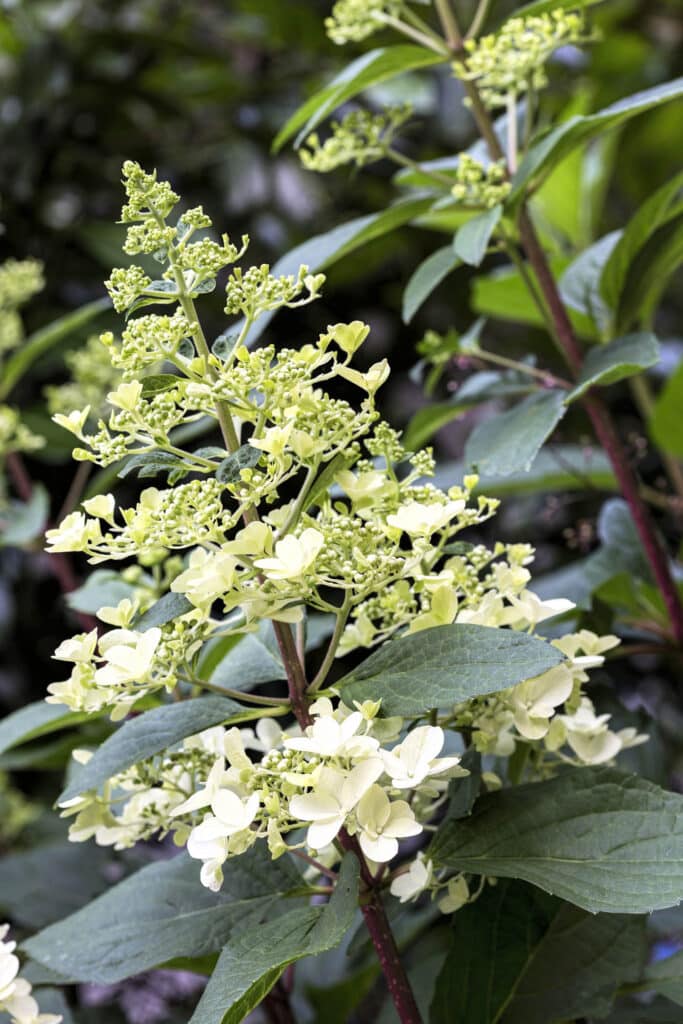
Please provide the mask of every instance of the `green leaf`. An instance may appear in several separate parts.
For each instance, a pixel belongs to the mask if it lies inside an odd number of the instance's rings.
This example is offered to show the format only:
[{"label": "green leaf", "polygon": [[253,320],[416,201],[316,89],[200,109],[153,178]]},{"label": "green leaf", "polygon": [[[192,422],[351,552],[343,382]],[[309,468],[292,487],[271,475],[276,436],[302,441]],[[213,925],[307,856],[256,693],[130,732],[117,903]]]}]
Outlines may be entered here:
[{"label": "green leaf", "polygon": [[98,847],[94,843],[80,844],[59,840],[7,855],[0,859],[0,912],[32,930],[43,928],[78,910],[107,888],[106,867],[112,864],[111,852]]},{"label": "green leaf", "polygon": [[509,199],[519,198],[529,184],[533,185],[575,147],[606,130],[614,128],[640,113],[683,95],[683,77],[624,98],[592,115],[576,116],[558,125],[533,146],[525,156],[513,180],[513,188]]},{"label": "green leaf", "polygon": [[683,363],[682,361],[665,384],[655,403],[649,425],[650,434],[659,447],[664,451],[675,456],[683,458],[683,418],[680,413],[683,408]]},{"label": "green leaf", "polygon": [[156,450],[129,456],[118,470],[117,476],[124,478],[134,472],[141,478],[154,477],[164,473],[169,474],[169,479],[172,474],[178,471],[186,473],[191,470],[183,460],[173,453]]},{"label": "green leaf", "polygon": [[[609,491],[617,490],[617,483],[609,460],[601,449],[590,449],[577,445],[558,445],[552,444],[540,450],[529,470],[504,476],[481,474],[477,488],[480,493],[498,497],[513,494],[534,494],[550,491],[573,491],[593,488]],[[443,463],[438,467],[436,479],[438,486],[449,487],[461,480],[468,470],[463,462]]]},{"label": "green leaf", "polygon": [[503,207],[499,204],[472,218],[459,228],[453,240],[453,251],[464,263],[476,267],[480,265],[486,254],[491,237],[503,214]]},{"label": "green leaf", "polygon": [[183,593],[168,592],[164,595],[134,622],[135,630],[145,631],[153,627],[159,627],[193,610],[194,606]]},{"label": "green leaf", "polygon": [[88,719],[90,716],[72,712],[62,705],[49,704],[42,700],[30,704],[6,716],[0,723],[0,754],[17,746],[49,733],[70,727]]},{"label": "green leaf", "polygon": [[208,680],[212,686],[225,687],[232,689],[245,690],[260,684],[286,678],[286,673],[273,637],[273,632],[269,622],[263,622],[255,633],[246,633],[236,645],[231,647],[213,671]]},{"label": "green leaf", "polygon": [[6,512],[0,514],[0,521],[4,520],[7,515],[7,521],[0,530],[0,546],[17,547],[31,543],[43,534],[49,515],[49,496],[43,484],[35,484],[31,496],[27,502],[12,502]]},{"label": "green leaf", "polygon": [[306,956],[318,955],[338,945],[354,922],[358,904],[359,864],[354,854],[347,854],[342,863],[337,884],[328,904],[323,907],[306,907],[293,910],[264,924],[250,932],[244,931],[230,940],[222,952],[215,970],[189,1024],[239,1024],[265,997],[288,965]]},{"label": "green leaf", "polygon": [[620,331],[628,330],[633,324],[649,323],[652,319],[662,295],[668,286],[671,276],[683,262],[683,212],[679,212],[656,230],[639,251],[629,268],[616,316],[616,328]]},{"label": "green leaf", "polygon": [[238,481],[242,470],[255,467],[263,456],[263,452],[259,449],[248,444],[243,444],[239,449],[231,454],[220,463],[215,474],[218,481],[227,484]]},{"label": "green leaf", "polygon": [[285,857],[273,862],[264,844],[257,844],[245,853],[228,861],[224,868],[225,882],[220,892],[214,894],[199,883],[199,864],[183,854],[170,860],[151,864],[115,886],[82,909],[37,934],[24,944],[24,950],[33,959],[65,976],[84,982],[112,984],[179,957],[200,957],[219,951],[236,928],[242,927],[258,929],[258,917],[266,912],[276,898],[300,885],[300,876]]},{"label": "green leaf", "polygon": [[174,374],[160,374],[150,375],[142,379],[142,397],[147,398],[160,394],[175,387],[181,382],[181,378]]},{"label": "green leaf", "polygon": [[560,280],[560,292],[566,305],[591,319],[601,336],[609,330],[611,314],[600,293],[600,279],[604,268],[620,237],[620,231],[614,231],[600,239],[581,253],[566,269]]},{"label": "green leaf", "polygon": [[[307,265],[311,273],[320,271],[337,262],[361,246],[392,231],[425,213],[434,204],[433,196],[403,199],[376,213],[357,218],[305,241],[278,260],[271,270],[274,275],[296,274],[302,264]],[[248,331],[248,345],[253,344],[261,334],[274,314],[265,312]]]},{"label": "green leaf", "polygon": [[619,985],[638,979],[645,950],[643,919],[618,915],[593,915],[541,893],[529,886],[505,881],[486,889],[478,901],[461,909],[453,918],[453,946],[437,980],[429,1024],[550,1024],[586,1016],[604,1016],[610,1009]]},{"label": "green leaf", "polygon": [[679,903],[683,889],[683,797],[636,776],[627,776],[611,768],[573,768],[550,780],[517,786],[479,799],[470,818],[443,827],[429,850],[436,864],[471,873],[522,879],[591,912],[640,914]]},{"label": "green leaf", "polygon": [[603,270],[600,281],[600,291],[605,301],[611,309],[617,310],[629,269],[636,255],[658,227],[662,225],[668,217],[672,203],[676,200],[683,186],[683,171],[659,189],[644,202],[625,227]]},{"label": "green leaf", "polygon": [[97,749],[91,759],[78,770],[59,798],[59,802],[69,800],[88,790],[98,790],[108,779],[129,767],[177,744],[185,738],[217,725],[228,722],[231,718],[245,710],[243,706],[232,700],[215,695],[162,706],[146,712],[125,722]]},{"label": "green leaf", "polygon": [[498,476],[506,476],[521,470],[528,470],[543,444],[552,433],[566,411],[566,394],[558,389],[536,393],[505,413],[499,414],[477,425],[466,443],[464,456],[466,464],[473,466],[483,473]]},{"label": "green leaf", "polygon": [[0,384],[0,400],[4,399],[10,392],[18,381],[36,360],[58,344],[88,324],[101,313],[112,308],[108,298],[102,298],[83,306],[76,310],[54,321],[30,335],[16,352],[5,363]]},{"label": "green leaf", "polygon": [[644,979],[654,991],[683,1007],[683,950],[663,960],[658,960],[650,964],[645,971]]},{"label": "green leaf", "polygon": [[119,573],[112,570],[95,569],[87,578],[83,585],[66,595],[66,603],[72,609],[88,614],[96,614],[103,606],[116,606],[121,600],[132,597],[135,589],[133,585],[122,579]]},{"label": "green leaf", "polygon": [[636,374],[657,364],[660,357],[659,343],[654,335],[649,332],[641,332],[622,337],[606,345],[595,347],[589,350],[584,361],[577,383],[567,397],[568,402],[574,401],[596,385],[606,386]]},{"label": "green leaf", "polygon": [[418,266],[408,281],[403,297],[402,317],[405,324],[410,323],[417,311],[435,289],[459,264],[459,259],[454,255],[452,246],[446,246],[435,251]]},{"label": "green leaf", "polygon": [[350,64],[325,87],[306,101],[288,120],[279,132],[273,143],[273,149],[276,153],[294,134],[298,133],[295,145],[299,145],[314,128],[340,106],[364,90],[403,73],[443,62],[445,58],[418,46],[408,44],[376,49],[359,57]]},{"label": "green leaf", "polygon": [[427,709],[447,707],[473,697],[495,692],[540,674],[564,660],[560,651],[538,638],[522,633],[476,625],[457,624],[439,626],[390,641],[373,653],[335,686],[340,688],[342,699],[350,706],[353,700],[382,699],[382,715],[422,715]]},{"label": "green leaf", "polygon": [[523,17],[534,16],[555,10],[564,9],[575,11],[581,8],[592,6],[605,1],[603,0],[533,0],[535,1],[524,5],[515,11],[515,17]]},{"label": "green leaf", "polygon": [[410,420],[404,433],[403,442],[407,450],[414,451],[422,447],[442,428],[463,415],[474,403],[461,403],[453,401],[432,403],[419,410]]}]

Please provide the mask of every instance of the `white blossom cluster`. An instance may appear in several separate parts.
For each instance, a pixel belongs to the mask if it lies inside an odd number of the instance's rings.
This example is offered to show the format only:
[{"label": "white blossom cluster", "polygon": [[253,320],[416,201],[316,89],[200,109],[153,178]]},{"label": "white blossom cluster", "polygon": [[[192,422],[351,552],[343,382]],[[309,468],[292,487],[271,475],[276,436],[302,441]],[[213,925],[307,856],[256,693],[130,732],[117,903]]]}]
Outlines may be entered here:
[{"label": "white blossom cluster", "polygon": [[0,926],[0,1011],[9,1014],[12,1024],[60,1024],[63,1018],[59,1015],[40,1012],[38,1004],[32,993],[32,986],[27,980],[19,976],[20,962],[15,953],[16,943],[7,939],[10,925],[4,924]]}]

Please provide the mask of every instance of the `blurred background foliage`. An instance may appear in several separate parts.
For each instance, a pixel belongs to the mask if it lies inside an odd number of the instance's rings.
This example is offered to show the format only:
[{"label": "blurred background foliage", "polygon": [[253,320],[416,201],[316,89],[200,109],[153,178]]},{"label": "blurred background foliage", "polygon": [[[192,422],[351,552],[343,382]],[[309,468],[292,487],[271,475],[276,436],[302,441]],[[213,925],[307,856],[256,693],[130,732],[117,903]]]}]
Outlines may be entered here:
[{"label": "blurred background foliage", "polygon": [[[189,205],[201,204],[230,236],[251,235],[251,262],[271,262],[310,236],[386,206],[396,197],[392,167],[381,162],[355,175],[344,170],[322,177],[304,171],[291,147],[273,155],[272,140],[290,113],[348,62],[351,53],[333,46],[322,29],[329,3],[312,0],[1,0],[0,13],[0,258],[36,258],[44,262],[46,286],[24,312],[28,333],[105,293],[102,282],[113,265],[120,265],[120,166],[129,157],[171,179]],[[321,302],[282,315],[269,327],[266,338],[295,345],[340,319],[366,319],[373,329],[364,359],[389,358],[394,372],[383,396],[383,411],[396,426],[405,427],[417,411],[435,400],[446,401],[473,367],[449,359],[431,397],[425,394],[416,347],[427,330],[464,332],[474,320],[471,298],[475,272],[464,268],[440,285],[407,326],[401,318],[402,294],[414,268],[453,232],[436,236],[434,223],[384,235],[332,266]],[[560,166],[542,192],[541,211],[559,249],[571,252],[625,223],[646,197],[680,169],[681,107],[673,103],[635,120]],[[593,11],[603,37],[585,52],[563,52],[554,67],[544,107],[548,118],[590,111],[683,72],[683,21],[680,0],[610,0]],[[612,488],[609,475],[558,489],[552,485],[559,469],[550,449],[526,481],[508,481],[503,507],[493,526],[496,536],[533,541],[538,550],[537,567],[555,597],[580,594],[599,556],[638,546],[631,533],[602,507]],[[0,640],[4,649],[0,678],[0,715],[38,698],[57,675],[50,653],[76,623],[60,598],[59,582],[39,550],[0,549]],[[621,760],[664,784],[683,787],[676,666],[645,653],[604,673],[602,709],[639,717],[654,739]],[[11,751],[1,757],[0,796],[0,850],[20,850],[38,837],[61,844],[63,832],[47,811],[74,739],[45,737],[37,757]],[[50,425],[42,388],[66,379],[64,356],[93,330],[115,326],[118,318],[106,312],[37,359],[11,397],[49,446],[25,459],[30,479],[47,487],[56,519],[73,481],[69,436]],[[429,159],[457,152],[475,138],[457,83],[445,70],[401,77],[369,92],[371,105],[410,99],[419,115],[402,144],[413,159]],[[138,984],[135,997],[119,992],[83,992],[84,1020],[151,1023],[187,1019],[184,1000],[197,997],[190,979]],[[632,457],[655,494],[663,488],[662,467],[624,383],[611,391],[612,404]],[[664,356],[653,382],[674,371],[683,351],[683,288],[679,270],[658,309],[656,325]],[[532,325],[506,322],[493,316],[487,327],[487,345],[519,358],[534,350],[552,367],[555,359],[546,337]],[[460,458],[471,427],[496,407],[488,403],[447,424],[430,439],[447,467]],[[618,582],[593,599],[595,630],[612,627],[619,589]],[[582,414],[573,412],[562,424],[558,441],[590,448],[593,442]],[[659,525],[671,540],[683,525],[682,504],[658,502]],[[73,851],[62,864],[63,877],[81,878],[80,852]],[[204,303],[220,330],[219,293]],[[493,6],[497,20],[518,5],[501,0]],[[665,934],[683,934],[680,914]],[[36,926],[29,913],[19,924]]]}]

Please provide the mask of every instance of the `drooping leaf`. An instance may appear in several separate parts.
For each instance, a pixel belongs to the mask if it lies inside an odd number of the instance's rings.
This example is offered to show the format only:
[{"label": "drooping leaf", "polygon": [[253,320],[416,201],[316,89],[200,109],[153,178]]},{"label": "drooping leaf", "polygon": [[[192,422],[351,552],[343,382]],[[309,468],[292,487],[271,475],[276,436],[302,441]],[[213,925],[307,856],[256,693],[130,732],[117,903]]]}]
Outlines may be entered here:
[{"label": "drooping leaf", "polygon": [[649,423],[649,432],[657,444],[662,450],[678,457],[683,457],[683,417],[681,413],[683,406],[683,362],[681,362],[673,374],[669,377],[655,403]]},{"label": "drooping leaf", "polygon": [[436,984],[430,1024],[550,1024],[586,1016],[602,1016],[610,1010],[618,986],[638,979],[645,950],[643,918],[614,915],[593,915],[553,898],[527,885],[501,880],[495,888],[487,888],[478,901],[460,910],[453,919],[453,946]]},{"label": "drooping leaf", "polygon": [[179,957],[201,957],[220,950],[234,930],[241,927],[258,929],[258,920],[276,898],[300,884],[300,877],[285,857],[273,862],[263,844],[256,844],[249,851],[228,861],[224,870],[225,882],[220,892],[214,893],[199,884],[199,864],[183,854],[171,860],[153,863],[117,885],[77,912],[38,933],[24,944],[24,949],[33,959],[67,977],[85,982],[112,984]]},{"label": "drooping leaf", "polygon": [[620,231],[615,231],[603,237],[583,251],[566,269],[559,282],[561,295],[566,305],[591,319],[602,336],[608,329],[611,319],[611,313],[600,292],[600,278],[606,264],[620,237]]},{"label": "drooping leaf", "polygon": [[683,950],[665,959],[655,961],[648,966],[644,975],[645,981],[649,982],[652,989],[681,1006],[683,1006]]},{"label": "drooping leaf", "polygon": [[660,188],[643,203],[627,224],[604,267],[599,284],[601,293],[605,301],[611,309],[617,310],[629,269],[636,255],[658,227],[667,219],[672,205],[677,198],[683,186],[683,171]]},{"label": "drooping leaf", "polygon": [[624,98],[594,114],[574,117],[561,123],[533,145],[524,158],[514,178],[510,199],[518,198],[529,185],[537,181],[575,147],[602,132],[616,127],[644,111],[683,96],[683,77],[654,87]]},{"label": "drooping leaf", "polygon": [[111,306],[108,298],[101,298],[85,305],[38,330],[28,337],[4,364],[0,386],[0,400],[4,399],[10,392],[18,381],[36,360],[58,344],[84,327]]},{"label": "drooping leaf", "polygon": [[107,888],[106,866],[111,864],[111,853],[93,844],[79,844],[61,840],[39,845],[27,850],[9,854],[0,859],[0,912],[30,929],[43,928],[78,910]]},{"label": "drooping leaf", "polygon": [[131,766],[171,747],[188,737],[216,725],[224,723],[245,710],[243,706],[232,700],[216,695],[209,695],[205,697],[155,708],[125,722],[97,749],[90,760],[75,772],[71,781],[59,798],[60,802],[68,800],[87,790],[97,790],[111,777]]},{"label": "drooping leaf", "polygon": [[543,444],[552,433],[566,411],[565,393],[558,390],[549,390],[534,394],[512,409],[478,424],[470,436],[465,447],[465,462],[486,474],[505,476],[521,470],[528,470]]},{"label": "drooping leaf", "polygon": [[653,334],[644,331],[619,338],[609,344],[592,348],[587,353],[576,385],[566,398],[568,402],[576,400],[592,387],[609,385],[636,374],[657,364],[660,358],[659,343]]},{"label": "drooping leaf", "polygon": [[476,874],[522,879],[591,912],[640,914],[679,903],[683,889],[683,797],[636,776],[625,775],[611,768],[581,768],[569,770],[550,780],[522,785],[485,796],[478,801],[470,818],[445,826],[437,835],[429,851],[436,864]]},{"label": "drooping leaf", "polygon": [[384,715],[421,715],[431,708],[447,707],[472,697],[494,692],[540,674],[563,660],[560,652],[542,640],[522,633],[476,625],[456,624],[436,627],[390,641],[381,647],[336,684],[345,703],[382,698],[381,710]]},{"label": "drooping leaf", "polygon": [[300,907],[272,920],[250,932],[243,931],[228,942],[222,952],[212,976],[189,1024],[239,1024],[262,1000],[277,981],[286,966],[306,956],[318,955],[336,946],[343,938],[353,924],[358,904],[359,864],[354,854],[347,854],[342,863],[336,885],[329,902],[323,907]]},{"label": "drooping leaf", "polygon": [[192,610],[194,606],[183,593],[167,592],[134,622],[134,628],[139,631],[145,631],[154,627],[159,627]]},{"label": "drooping leaf", "polygon": [[405,324],[410,323],[415,314],[429,296],[438,286],[459,264],[459,258],[454,254],[451,246],[446,246],[436,250],[419,265],[411,276],[405,289],[403,299],[402,317]]},{"label": "drooping leaf", "polygon": [[497,205],[472,218],[459,228],[453,240],[453,251],[464,263],[476,267],[480,265],[486,254],[490,240],[503,214],[503,209],[501,205]]},{"label": "drooping leaf", "polygon": [[12,502],[7,509],[0,513],[0,546],[20,546],[31,543],[41,536],[46,526],[49,514],[49,496],[43,484],[35,484],[31,496],[27,502]]},{"label": "drooping leaf", "polygon": [[325,87],[306,101],[289,119],[279,132],[273,143],[273,148],[276,152],[298,132],[296,143],[297,147],[313,129],[344,103],[366,89],[403,73],[443,62],[444,58],[421,47],[408,44],[376,49],[362,55],[350,64]]},{"label": "drooping leaf", "polygon": [[234,483],[238,481],[242,470],[255,467],[263,456],[263,451],[249,444],[244,444],[236,451],[231,454],[221,462],[216,472],[216,479],[222,483]]},{"label": "drooping leaf", "polygon": [[0,723],[0,754],[14,747],[55,731],[67,728],[86,720],[89,716],[71,711],[62,705],[49,704],[42,700],[29,704],[6,716]]}]

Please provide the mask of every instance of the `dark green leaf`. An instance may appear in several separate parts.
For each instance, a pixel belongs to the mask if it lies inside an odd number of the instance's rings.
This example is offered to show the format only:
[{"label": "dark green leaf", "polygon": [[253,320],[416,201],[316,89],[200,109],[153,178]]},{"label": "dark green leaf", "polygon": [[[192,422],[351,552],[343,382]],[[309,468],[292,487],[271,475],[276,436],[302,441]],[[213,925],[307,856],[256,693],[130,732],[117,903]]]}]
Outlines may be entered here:
[{"label": "dark green leaf", "polygon": [[655,336],[649,332],[642,332],[621,337],[606,345],[591,348],[586,355],[576,387],[567,396],[567,402],[576,400],[592,387],[609,385],[639,373],[657,364],[660,357],[659,344]]},{"label": "dark green leaf", "polygon": [[510,199],[518,198],[529,184],[537,181],[542,174],[546,173],[576,146],[608,129],[616,127],[642,112],[679,97],[683,95],[683,77],[654,87],[624,98],[592,115],[573,117],[557,126],[532,147],[523,160],[514,178]]},{"label": "dark green leaf", "polygon": [[342,863],[337,884],[328,904],[323,907],[304,907],[290,911],[250,932],[244,931],[230,940],[222,952],[215,970],[191,1020],[191,1024],[239,1024],[263,999],[277,981],[285,967],[303,957],[320,954],[334,947],[342,940],[353,923],[358,904],[359,864],[354,854],[347,854]]},{"label": "dark green leaf", "polygon": [[124,723],[96,750],[92,758],[76,772],[69,784],[59,798],[59,802],[69,800],[88,790],[98,790],[108,779],[129,767],[154,755],[174,746],[187,737],[228,721],[245,710],[243,706],[232,700],[215,695],[167,705],[150,710]]},{"label": "dark green leaf", "polygon": [[238,482],[242,470],[255,467],[263,456],[263,451],[248,444],[243,444],[238,450],[231,454],[221,462],[216,471],[216,477],[219,482],[228,484]]},{"label": "dark green leaf", "polygon": [[235,928],[248,925],[250,917],[258,934],[257,917],[266,912],[275,897],[299,886],[301,878],[285,857],[273,862],[264,844],[257,844],[244,854],[230,859],[224,868],[225,882],[220,892],[214,894],[199,883],[199,864],[183,854],[169,861],[153,863],[117,885],[74,914],[40,932],[25,943],[24,949],[33,959],[65,976],[85,982],[112,984],[179,957],[201,957],[220,950]]},{"label": "dark green leaf", "polygon": [[0,911],[28,928],[41,929],[74,912],[93,899],[107,888],[106,866],[111,864],[111,853],[92,844],[78,844],[60,840],[35,847],[29,850],[10,854],[0,859]]},{"label": "dark green leaf", "polygon": [[185,614],[193,609],[194,605],[182,593],[169,592],[163,596],[133,623],[136,630],[143,631],[155,627],[161,626]]},{"label": "dark green leaf", "polygon": [[0,400],[5,399],[17,382],[36,360],[62,341],[74,334],[104,311],[112,307],[108,298],[102,298],[83,306],[69,314],[54,321],[29,336],[22,345],[4,364],[0,386]]},{"label": "dark green leaf", "polygon": [[543,444],[552,433],[566,411],[565,393],[557,389],[534,394],[512,409],[483,422],[474,429],[465,446],[465,462],[483,473],[498,476],[506,476],[520,470],[528,470]]},{"label": "dark green leaf", "polygon": [[437,250],[424,260],[416,269],[411,276],[406,286],[403,297],[402,315],[404,323],[409,323],[417,311],[435,289],[459,264],[459,258],[454,255],[452,246],[447,246]]},{"label": "dark green leaf", "polygon": [[524,885],[503,880],[494,889],[488,888],[477,902],[460,910],[453,919],[453,947],[438,979],[430,1018],[431,1024],[549,1024],[590,1015],[602,1016],[610,1010],[618,985],[638,979],[645,950],[643,919],[618,915],[593,915]]},{"label": "dark green leaf", "polygon": [[390,641],[377,650],[338,683],[343,700],[350,705],[354,700],[381,699],[383,715],[421,715],[431,708],[448,707],[472,697],[495,692],[542,673],[563,660],[560,652],[542,640],[522,633],[470,624],[455,624],[436,627]]},{"label": "dark green leaf", "polygon": [[611,309],[617,310],[629,269],[636,255],[658,227],[667,219],[672,204],[676,199],[683,185],[683,171],[659,189],[644,202],[625,227],[603,270],[600,282],[600,291],[605,301]]},{"label": "dark green leaf", "polygon": [[658,960],[650,964],[645,971],[644,980],[649,983],[652,989],[681,1006],[683,1006],[683,950],[663,960]]},{"label": "dark green leaf", "polygon": [[12,502],[6,510],[0,512],[0,546],[11,546],[18,547],[31,543],[41,536],[46,526],[49,514],[49,496],[43,484],[35,484],[31,496],[27,502]]},{"label": "dark green leaf", "polygon": [[6,716],[0,723],[0,754],[16,746],[52,732],[67,728],[86,720],[89,716],[72,712],[62,705],[49,704],[42,700],[30,704]]},{"label": "dark green leaf", "polygon": [[181,383],[181,378],[174,374],[166,374],[160,374],[150,375],[142,379],[142,396],[148,398],[171,389]]},{"label": "dark green leaf", "polygon": [[481,786],[481,756],[473,749],[467,749],[461,759],[460,766],[470,772],[468,776],[450,780],[448,787],[449,800],[444,820],[456,820],[469,815],[479,795]]},{"label": "dark green leaf", "polygon": [[683,363],[682,361],[665,384],[655,403],[649,425],[650,434],[662,450],[683,459],[683,417],[680,413],[683,409]]},{"label": "dark green leaf", "polygon": [[274,638],[270,622],[263,622],[257,632],[245,634],[236,645],[232,646],[213,671],[208,680],[212,686],[224,687],[232,689],[245,690],[258,684],[287,678]]},{"label": "dark green leaf", "polygon": [[472,816],[444,827],[435,839],[429,852],[437,864],[471,873],[524,879],[591,912],[639,914],[679,903],[683,889],[683,798],[636,776],[627,776],[611,768],[581,768],[569,770],[550,780],[518,786],[482,797],[476,804]]},{"label": "dark green leaf", "polygon": [[273,149],[277,151],[298,132],[296,142],[297,147],[315,127],[344,103],[366,89],[403,73],[442,62],[444,58],[421,47],[408,44],[372,50],[353,61],[323,89],[311,97],[287,121],[274,140]]},{"label": "dark green leaf", "polygon": [[641,248],[629,267],[616,316],[616,329],[624,332],[635,324],[647,323],[651,321],[661,297],[668,285],[671,276],[683,262],[683,212],[679,212],[656,230]]},{"label": "dark green leaf", "polygon": [[486,254],[491,237],[503,214],[503,208],[500,204],[468,220],[457,232],[453,241],[453,252],[466,264],[477,267],[481,264]]},{"label": "dark green leaf", "polygon": [[166,473],[170,475],[176,471],[189,472],[189,468],[182,459],[172,453],[156,450],[129,456],[118,471],[118,476],[124,478],[134,472],[141,478],[155,477],[160,474]]}]

